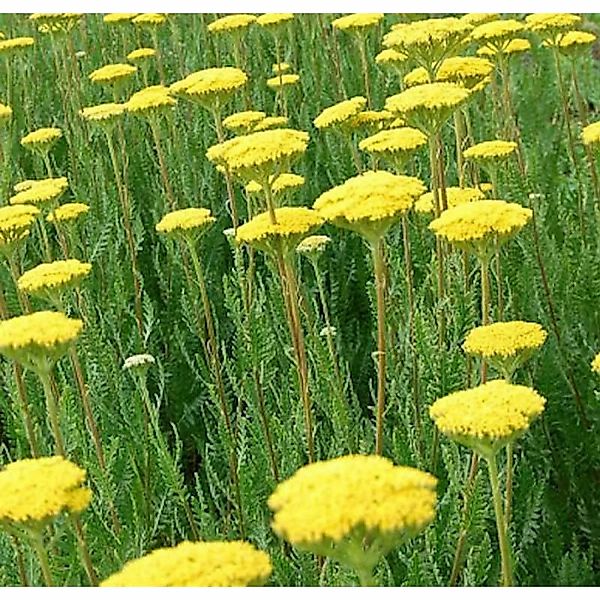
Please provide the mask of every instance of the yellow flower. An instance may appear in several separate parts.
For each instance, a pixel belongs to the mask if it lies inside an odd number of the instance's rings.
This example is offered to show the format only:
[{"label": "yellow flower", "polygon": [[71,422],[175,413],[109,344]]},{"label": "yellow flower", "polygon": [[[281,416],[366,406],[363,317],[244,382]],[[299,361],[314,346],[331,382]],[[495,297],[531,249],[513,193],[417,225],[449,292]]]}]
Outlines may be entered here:
[{"label": "yellow flower", "polygon": [[385,109],[393,113],[399,113],[410,123],[430,135],[434,134],[453,113],[458,108],[469,99],[471,92],[464,87],[453,83],[435,82],[412,87],[386,99]]},{"label": "yellow flower", "polygon": [[74,203],[67,203],[60,206],[49,214],[46,219],[49,222],[56,222],[65,223],[77,220],[79,216],[89,213],[90,208],[87,204],[76,202]]},{"label": "yellow flower", "polygon": [[90,122],[98,125],[104,127],[112,128],[118,121],[125,112],[126,108],[125,104],[113,103],[106,103],[98,105],[84,108],[80,112],[81,117]]},{"label": "yellow flower", "polygon": [[296,85],[300,80],[300,76],[296,74],[286,74],[284,75],[278,75],[274,77],[270,78],[266,82],[268,87],[276,89],[280,89],[284,87]]},{"label": "yellow flower", "polygon": [[76,259],[67,260],[59,260],[48,263],[43,263],[23,273],[17,283],[19,290],[28,294],[43,297],[55,304],[59,303],[63,293],[78,286],[81,280],[91,273],[91,263],[83,263]]},{"label": "yellow flower", "polygon": [[401,161],[411,152],[417,149],[427,143],[427,137],[420,131],[416,129],[407,127],[400,127],[381,131],[359,142],[359,149],[377,156],[387,156],[393,158],[398,157]]},{"label": "yellow flower", "polygon": [[30,133],[23,137],[20,142],[22,146],[30,150],[46,154],[51,148],[63,135],[61,129],[52,127],[53,128],[41,128]]},{"label": "yellow flower", "polygon": [[287,117],[281,116],[269,116],[260,121],[253,127],[252,131],[257,132],[286,127],[288,123]]},{"label": "yellow flower", "polygon": [[[446,190],[448,208],[452,208],[459,205],[484,199],[486,195],[480,189],[467,187],[463,188],[457,187],[447,187]],[[434,197],[433,192],[427,192],[421,196],[419,200],[415,204],[415,211],[419,213],[434,213]]]},{"label": "yellow flower", "polygon": [[600,374],[600,353],[598,353],[595,357],[591,364],[592,370],[595,372]]},{"label": "yellow flower", "polygon": [[324,129],[341,126],[348,123],[352,118],[365,109],[367,102],[366,97],[358,96],[338,103],[325,109],[314,119],[313,124],[319,129]]},{"label": "yellow flower", "polygon": [[535,13],[525,17],[526,26],[529,30],[543,35],[547,34],[551,35],[569,30],[581,23],[581,17],[577,15],[566,13]]},{"label": "yellow flower", "polygon": [[337,29],[344,31],[361,32],[376,25],[384,18],[384,14],[380,13],[357,13],[343,16],[332,21],[332,26]]},{"label": "yellow flower", "polygon": [[380,456],[347,455],[329,460],[316,462],[301,468],[289,479],[279,484],[268,500],[268,505],[274,513],[272,527],[278,535],[303,550],[332,557],[359,571],[367,567],[370,571],[384,554],[421,532],[435,517],[437,479],[431,475],[412,467],[396,466],[388,459]]},{"label": "yellow flower", "polygon": [[480,47],[476,52],[477,55],[484,56],[494,59],[501,55],[505,55],[509,57],[519,53],[529,51],[531,48],[531,44],[528,39],[520,38],[516,38],[496,44],[490,44]]},{"label": "yellow flower", "polygon": [[128,64],[120,63],[106,65],[94,71],[89,75],[89,79],[94,83],[109,84],[120,83],[132,77],[137,71],[137,67]]},{"label": "yellow flower", "polygon": [[469,390],[452,393],[434,402],[429,411],[431,417],[440,431],[455,441],[469,447],[486,458],[491,458],[500,449],[517,438],[528,430],[532,421],[543,412],[546,400],[531,388],[520,385],[514,385],[502,380],[494,380]]},{"label": "yellow flower", "polygon": [[[301,187],[305,182],[305,178],[299,175],[291,173],[284,173],[278,176],[270,178],[272,192],[276,196],[282,194],[282,193],[294,188]],[[246,192],[253,194],[263,193],[263,189],[262,185],[255,181],[252,181],[245,186]]]},{"label": "yellow flower", "polygon": [[130,23],[134,17],[138,16],[138,13],[110,13],[103,16],[103,22],[110,25],[114,24],[117,25],[126,23]]},{"label": "yellow flower", "polygon": [[145,14],[140,14],[132,19],[132,22],[136,25],[142,26],[146,26],[151,28],[156,27],[165,23],[166,21],[166,17],[164,14],[156,13],[143,13]]},{"label": "yellow flower", "polygon": [[268,177],[289,171],[291,164],[305,152],[308,142],[308,133],[291,129],[274,129],[274,130],[259,132],[237,137],[211,147],[206,154],[209,160],[228,169],[232,173],[246,180],[256,179],[262,186]]},{"label": "yellow flower", "polygon": [[254,126],[263,120],[266,116],[265,112],[249,110],[247,111],[239,112],[229,116],[223,120],[223,126],[227,129],[237,134],[245,134],[250,132]]},{"label": "yellow flower", "polygon": [[492,161],[497,162],[506,159],[517,150],[517,145],[515,142],[502,140],[491,140],[476,144],[466,149],[463,153],[464,158],[481,162]]},{"label": "yellow flower", "polygon": [[357,232],[374,245],[403,214],[410,210],[414,202],[425,190],[423,183],[417,178],[391,174],[385,171],[369,171],[350,179],[319,196],[313,206],[323,217],[337,226]]},{"label": "yellow flower", "polygon": [[69,187],[67,177],[60,177],[58,178],[50,178],[28,182],[28,186],[25,190],[21,191],[9,198],[9,203],[13,205],[22,204],[27,204],[42,205],[51,203],[57,201],[60,197]]},{"label": "yellow flower", "polygon": [[461,19],[464,22],[474,26],[480,25],[485,23],[499,19],[499,14],[495,13],[469,13],[462,16]]},{"label": "yellow flower", "polygon": [[19,37],[17,38],[11,38],[4,40],[0,40],[0,56],[4,55],[11,56],[29,48],[34,45],[34,39],[31,37]]},{"label": "yellow flower", "polygon": [[272,71],[274,75],[277,75],[282,74],[288,72],[291,68],[291,66],[287,63],[283,62],[281,63],[274,63],[272,66]]},{"label": "yellow flower", "polygon": [[84,510],[91,502],[91,490],[84,487],[86,472],[75,464],[60,456],[38,458],[21,460],[7,464],[0,472],[0,524],[15,525],[23,525],[35,527],[64,513],[77,514]]},{"label": "yellow flower", "polygon": [[494,242],[500,243],[504,242],[523,228],[531,219],[532,211],[517,204],[506,202],[502,200],[482,200],[459,205],[442,212],[440,217],[431,222],[429,227],[435,234],[468,251],[472,251],[482,260],[489,260],[489,255],[493,250]]},{"label": "yellow flower", "polygon": [[515,37],[515,35],[523,31],[525,27],[522,23],[513,19],[508,19],[504,20],[497,20],[477,26],[471,33],[469,37],[473,41],[499,48],[502,44]]},{"label": "yellow flower", "polygon": [[408,59],[408,55],[392,48],[387,49],[383,50],[376,55],[375,60],[377,64],[381,65],[397,67],[401,67]]},{"label": "yellow flower", "polygon": [[83,16],[81,13],[35,13],[30,15],[29,19],[36,23],[38,31],[42,33],[57,33],[70,31]]},{"label": "yellow flower", "polygon": [[79,336],[83,327],[82,321],[70,318],[59,312],[41,311],[5,320],[0,322],[0,353],[11,359],[21,363],[26,367],[38,372],[48,373],[56,362],[64,355]]},{"label": "yellow flower", "polygon": [[463,346],[466,353],[483,357],[509,381],[516,370],[526,362],[536,350],[542,346],[548,335],[540,324],[521,321],[511,321],[509,322],[500,322],[475,328],[468,333]]},{"label": "yellow flower", "polygon": [[542,46],[547,47],[557,46],[560,52],[567,55],[573,55],[586,49],[591,45],[595,43],[597,39],[596,35],[589,32],[581,31],[569,31],[558,36],[555,44],[548,40],[542,40]]},{"label": "yellow flower", "polygon": [[144,48],[139,48],[132,51],[127,55],[127,59],[131,62],[136,63],[143,63],[149,59],[156,57],[156,50],[153,48]]},{"label": "yellow flower", "polygon": [[246,84],[248,80],[247,76],[242,70],[232,67],[223,67],[221,68],[210,68],[195,72],[181,80],[174,83],[170,86],[171,92],[182,96],[190,100],[198,102],[209,110],[217,100],[221,103]]},{"label": "yellow flower", "polygon": [[4,126],[10,122],[12,118],[13,113],[12,109],[8,106],[0,103],[0,128]]},{"label": "yellow flower", "polygon": [[194,237],[200,234],[209,225],[215,222],[216,219],[212,216],[209,209],[201,208],[187,208],[174,211],[169,213],[162,218],[156,226],[156,231],[163,234],[167,235],[187,237]]},{"label": "yellow flower", "polygon": [[176,100],[170,96],[169,89],[161,85],[155,85],[143,89],[133,94],[129,100],[125,104],[126,110],[136,116],[147,117],[163,113],[175,106]]},{"label": "yellow flower", "polygon": [[246,28],[257,20],[256,15],[246,14],[231,14],[214,21],[208,25],[208,31],[212,33],[217,33],[242,30]]},{"label": "yellow flower", "polygon": [[139,559],[135,559],[127,563],[120,572],[114,574],[100,584],[101,587],[234,587],[257,586],[267,582],[273,568],[268,554],[255,548],[249,543],[244,541],[210,542],[193,542],[185,541],[172,548],[160,548]]},{"label": "yellow flower", "polygon": [[277,29],[288,24],[294,17],[294,13],[267,13],[259,16],[256,20],[257,24],[268,29]]},{"label": "yellow flower", "polygon": [[300,254],[310,256],[315,256],[318,254],[322,253],[331,242],[331,237],[324,235],[313,235],[307,237],[300,242],[295,250]]},{"label": "yellow flower", "polygon": [[582,134],[583,143],[588,146],[592,146],[600,144],[600,120],[599,122],[593,123],[587,126],[583,129]]},{"label": "yellow flower", "polygon": [[35,206],[21,205],[0,207],[0,252],[7,256],[10,256],[19,242],[25,239],[30,234],[30,228],[40,211]]},{"label": "yellow flower", "polygon": [[274,209],[276,222],[273,223],[269,212],[261,213],[237,228],[236,242],[248,244],[266,252],[275,253],[280,250],[285,254],[293,252],[300,241],[324,223],[324,219],[315,211],[305,207],[283,207]]},{"label": "yellow flower", "polygon": [[[457,56],[445,59],[441,64],[436,75],[436,81],[445,81],[461,84],[468,89],[474,88],[491,75],[495,66],[492,63],[485,59],[474,57],[465,57]],[[426,70],[422,67],[418,67],[407,74],[404,78],[404,82],[407,86],[411,86],[429,83],[429,78]]]},{"label": "yellow flower", "polygon": [[376,129],[381,127],[386,123],[394,119],[394,115],[388,111],[384,110],[377,111],[375,110],[364,110],[351,119],[351,127],[358,128],[365,127],[372,130],[374,128]]}]

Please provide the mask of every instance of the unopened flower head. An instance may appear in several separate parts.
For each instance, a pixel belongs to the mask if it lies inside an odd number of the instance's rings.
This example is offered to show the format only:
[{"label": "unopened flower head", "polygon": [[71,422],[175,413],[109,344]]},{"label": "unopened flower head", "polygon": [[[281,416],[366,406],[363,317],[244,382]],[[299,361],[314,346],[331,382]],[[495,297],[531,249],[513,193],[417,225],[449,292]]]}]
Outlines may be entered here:
[{"label": "unopened flower head", "polygon": [[[450,186],[445,189],[446,193],[448,209],[465,203],[477,201],[484,199],[485,195],[483,191],[477,188],[465,187],[463,188]],[[433,192],[427,192],[421,196],[415,204],[415,211],[419,213],[425,213],[430,214],[435,212],[435,200]]]},{"label": "unopened flower head", "polygon": [[28,182],[28,187],[9,198],[9,203],[13,205],[24,204],[30,204],[40,206],[52,205],[57,202],[62,195],[69,187],[68,181],[66,177],[61,177],[57,178],[50,178]]},{"label": "unopened flower head", "polygon": [[272,570],[271,562],[268,554],[257,549],[246,541],[225,541],[195,542],[185,541],[174,547],[155,550],[140,558],[129,561],[121,570],[103,581],[100,587],[242,587],[263,585],[268,579]]},{"label": "unopened flower head", "polygon": [[311,235],[302,240],[297,246],[296,250],[299,254],[307,256],[312,260],[314,260],[320,256],[331,242],[331,237],[324,235]]},{"label": "unopened flower head", "polygon": [[170,86],[170,91],[187,99],[198,103],[208,110],[214,109],[217,102],[219,106],[232,97],[234,93],[247,84],[248,76],[241,70],[234,67],[221,67],[219,68],[210,68],[195,72],[181,80],[174,83]]},{"label": "unopened flower head", "polygon": [[123,365],[123,369],[135,372],[145,373],[147,370],[149,368],[155,364],[155,359],[152,355],[148,354],[137,354],[129,357],[125,360]]},{"label": "unopened flower head", "polygon": [[25,526],[33,528],[39,528],[51,520],[65,514],[78,514],[91,503],[91,490],[84,487],[86,471],[61,456],[53,456],[21,460],[7,464],[0,472],[0,524],[12,526]]},{"label": "unopened flower head", "polygon": [[361,33],[378,25],[384,17],[384,13],[357,13],[343,16],[332,21],[333,28],[343,31],[349,31],[355,33]]},{"label": "unopened flower head", "polygon": [[30,229],[40,211],[37,207],[26,205],[15,205],[11,206],[0,207],[0,253],[8,257],[12,255],[19,244],[29,236]]},{"label": "unopened flower head", "polygon": [[412,208],[415,200],[426,191],[421,179],[394,174],[384,171],[369,171],[350,179],[319,196],[313,206],[324,218],[338,226],[357,232],[374,245],[386,234],[390,227]]},{"label": "unopened flower head", "polygon": [[61,129],[54,127],[49,128],[42,128],[31,132],[22,138],[20,142],[22,146],[32,151],[34,151],[44,155],[48,153],[52,147],[63,135]]},{"label": "unopened flower head", "polygon": [[520,385],[514,385],[502,380],[494,380],[474,388],[450,394],[434,402],[429,411],[431,417],[440,431],[455,441],[468,447],[486,458],[491,458],[502,448],[520,436],[528,430],[532,421],[542,413],[546,400],[531,388]]},{"label": "unopened flower head", "polygon": [[250,14],[231,14],[214,21],[208,25],[208,31],[212,33],[236,32],[240,32],[244,30],[257,20],[257,16]]},{"label": "unopened flower head", "polygon": [[291,477],[278,485],[267,502],[274,514],[272,527],[279,536],[302,550],[333,557],[351,568],[363,568],[366,557],[376,563],[381,557],[419,533],[434,519],[436,507],[436,477],[412,467],[396,466],[388,459],[380,456],[349,455],[324,461],[319,461],[301,468]]},{"label": "unopened flower head", "polygon": [[156,226],[156,232],[169,236],[178,237],[188,239],[192,239],[203,233],[206,228],[215,222],[216,219],[212,216],[209,209],[192,207],[178,210],[169,213],[162,218]]},{"label": "unopened flower head", "polygon": [[341,128],[350,123],[352,119],[365,109],[367,102],[366,97],[358,96],[350,99],[342,101],[325,109],[314,119],[313,123],[318,129]]},{"label": "unopened flower head", "polygon": [[39,373],[49,373],[54,365],[68,350],[77,340],[83,327],[82,321],[70,318],[60,312],[40,311],[23,316],[15,317],[0,322],[0,352],[10,359],[17,361],[26,367]]}]

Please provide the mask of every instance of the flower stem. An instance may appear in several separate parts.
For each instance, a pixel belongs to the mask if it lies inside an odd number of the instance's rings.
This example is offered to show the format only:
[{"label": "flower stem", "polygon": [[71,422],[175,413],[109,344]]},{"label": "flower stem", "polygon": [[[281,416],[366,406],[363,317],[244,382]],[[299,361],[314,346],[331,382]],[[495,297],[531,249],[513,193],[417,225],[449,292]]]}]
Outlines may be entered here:
[{"label": "flower stem", "polygon": [[177,204],[170,180],[163,146],[161,141],[159,124],[157,119],[150,118],[149,123],[159,163],[160,173],[170,210],[175,210]]},{"label": "flower stem", "polygon": [[30,533],[29,539],[31,544],[36,552],[41,569],[43,578],[46,586],[49,587],[53,587],[54,585],[47,553],[44,543],[42,533],[37,531]]},{"label": "flower stem", "polygon": [[494,455],[487,458],[490,481],[492,491],[496,520],[502,565],[502,578],[503,586],[512,586],[514,585],[510,547],[507,534],[505,517],[503,513],[502,504],[496,459]]},{"label": "flower stem", "polygon": [[512,509],[513,486],[514,456],[514,448],[512,442],[506,445],[506,478],[505,509],[505,527],[507,532],[509,531]]},{"label": "flower stem", "polygon": [[367,106],[369,109],[373,107],[369,68],[369,62],[367,58],[366,37],[365,35],[358,33],[356,39],[357,45],[359,50],[364,79],[365,91],[367,99]]},{"label": "flower stem", "polygon": [[56,396],[51,384],[50,376],[50,372],[38,371],[38,375],[42,383],[44,390],[48,415],[54,437],[56,449],[56,453],[63,456],[66,456],[64,442],[60,427],[58,405]]},{"label": "flower stem", "polygon": [[386,364],[385,315],[385,291],[386,287],[384,258],[383,253],[383,240],[380,238],[372,247],[375,278],[377,309],[377,350],[378,368],[376,422],[376,443],[375,452],[380,456],[383,452],[383,431],[385,408],[385,386]]},{"label": "flower stem", "polygon": [[91,586],[98,586],[98,579],[93,567],[80,519],[78,515],[73,515],[71,519],[75,532],[81,559],[89,581]]}]

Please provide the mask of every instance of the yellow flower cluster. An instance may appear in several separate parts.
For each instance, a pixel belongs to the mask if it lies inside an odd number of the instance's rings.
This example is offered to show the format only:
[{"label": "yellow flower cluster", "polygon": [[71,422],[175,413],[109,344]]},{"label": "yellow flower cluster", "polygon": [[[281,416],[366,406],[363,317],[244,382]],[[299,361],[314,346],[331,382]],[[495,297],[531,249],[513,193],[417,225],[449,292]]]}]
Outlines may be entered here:
[{"label": "yellow flower cluster", "polygon": [[427,143],[427,137],[420,131],[416,129],[408,127],[406,127],[383,130],[359,142],[359,148],[364,151],[377,155],[387,155],[392,156],[400,154],[401,155],[413,151]]},{"label": "yellow flower cluster", "polygon": [[86,475],[85,471],[71,462],[60,456],[53,456],[31,459],[26,459],[7,464],[0,472],[0,522],[12,525],[36,525],[66,513],[78,513],[87,508],[91,500],[91,491],[83,486]]},{"label": "yellow flower cluster", "polygon": [[274,63],[272,66],[272,71],[274,75],[277,75],[282,74],[287,72],[292,68],[289,64],[285,62],[280,62],[282,63]]},{"label": "yellow flower cluster", "polygon": [[53,127],[49,128],[41,128],[29,133],[20,140],[21,145],[28,149],[44,153],[48,151],[54,143],[56,143],[63,135],[61,129]]},{"label": "yellow flower cluster", "polygon": [[80,115],[86,120],[93,123],[109,125],[114,124],[119,117],[123,115],[126,110],[126,106],[124,104],[112,103],[106,103],[98,105],[84,108],[80,111]]},{"label": "yellow flower cluster", "polygon": [[0,56],[4,54],[11,55],[21,50],[27,49],[34,45],[34,39],[31,37],[19,37],[17,38],[12,38],[0,41]]},{"label": "yellow flower cluster", "polygon": [[516,38],[508,40],[501,41],[496,44],[492,43],[481,46],[476,52],[477,55],[492,58],[496,58],[500,55],[504,55],[511,56],[518,53],[525,52],[531,49],[531,44],[528,39],[520,38]]},{"label": "yellow flower cluster", "polygon": [[485,23],[499,19],[499,14],[495,13],[469,13],[462,16],[461,19],[464,22],[474,26],[480,25]]},{"label": "yellow flower cluster", "polygon": [[[277,196],[286,191],[302,186],[305,182],[305,178],[299,175],[291,173],[284,173],[278,176],[272,176],[270,179],[272,193]],[[250,181],[245,187],[246,192],[253,194],[255,194],[263,192],[263,186],[255,181]]]},{"label": "yellow flower cluster", "polygon": [[247,27],[256,21],[257,19],[255,15],[247,14],[231,14],[214,21],[208,25],[208,31],[212,33],[217,33],[241,30]]},{"label": "yellow flower cluster", "polygon": [[488,458],[528,429],[532,421],[543,412],[546,400],[531,388],[519,385],[514,385],[502,380],[494,380],[472,389],[456,392],[439,399],[430,407],[429,412],[439,430],[452,439],[467,446]]},{"label": "yellow flower cluster", "polygon": [[166,17],[164,14],[156,13],[143,13],[145,14],[140,14],[132,19],[132,22],[136,25],[140,26],[155,27],[164,24],[166,21]]},{"label": "yellow flower cluster", "polygon": [[495,161],[507,158],[517,150],[517,146],[516,142],[501,140],[492,140],[479,143],[466,149],[463,153],[464,158],[479,161],[495,160]]},{"label": "yellow flower cluster", "polygon": [[156,50],[152,48],[147,48],[143,47],[134,50],[127,55],[127,59],[131,62],[143,62],[147,60],[156,56]]},{"label": "yellow flower cluster", "polygon": [[265,112],[259,111],[250,110],[236,113],[229,116],[223,120],[223,126],[227,129],[237,134],[245,134],[250,132],[256,124],[263,120],[266,116]]},{"label": "yellow flower cluster", "polygon": [[283,116],[270,116],[265,118],[253,127],[253,132],[265,131],[267,130],[279,128],[286,127],[288,123],[288,119]]},{"label": "yellow flower cluster", "polygon": [[434,233],[467,250],[475,252],[483,260],[491,250],[491,242],[503,242],[526,225],[531,218],[532,211],[517,204],[506,202],[502,200],[482,200],[464,204],[443,211],[440,217],[431,222],[429,227]]},{"label": "yellow flower cluster", "polygon": [[41,311],[5,320],[0,322],[0,352],[9,358],[21,363],[34,371],[48,373],[56,361],[62,357],[79,336],[83,327],[82,321],[70,318],[59,312]]},{"label": "yellow flower cluster", "polygon": [[480,25],[474,28],[469,37],[473,41],[478,42],[483,44],[495,46],[497,48],[505,42],[513,38],[524,29],[524,25],[518,21],[513,19],[507,19],[503,20],[497,20]]},{"label": "yellow flower cluster", "polygon": [[296,251],[301,254],[308,255],[314,255],[323,252],[331,241],[331,237],[324,235],[313,235],[305,238],[297,245]]},{"label": "yellow flower cluster", "polygon": [[103,16],[103,22],[107,24],[119,24],[128,23],[132,21],[132,19],[136,17],[139,13],[110,13]]},{"label": "yellow flower cluster", "polygon": [[83,203],[75,202],[73,203],[67,203],[60,206],[50,213],[47,217],[47,222],[58,222],[62,223],[74,221],[80,216],[89,213],[90,207]]},{"label": "yellow flower cluster", "polygon": [[270,78],[266,82],[268,87],[275,89],[280,89],[287,86],[292,86],[297,84],[300,80],[300,76],[297,74],[286,74],[282,75],[278,75],[274,77]]},{"label": "yellow flower cluster", "polygon": [[256,586],[265,583],[271,574],[272,568],[268,554],[255,548],[249,543],[244,541],[210,542],[193,542],[185,541],[174,547],[158,549],[143,557],[128,562],[120,572],[114,574],[100,584],[101,587],[235,587]]},{"label": "yellow flower cluster", "polygon": [[274,129],[274,130],[259,132],[237,137],[211,147],[206,154],[209,160],[228,169],[232,173],[248,180],[255,179],[264,186],[264,178],[276,175],[289,170],[290,164],[305,152],[308,142],[308,133],[291,129]]},{"label": "yellow flower cluster", "polygon": [[[448,208],[452,208],[459,205],[467,203],[481,200],[485,198],[484,192],[477,188],[466,187],[462,188],[458,187],[447,187],[446,192]],[[421,196],[415,204],[415,211],[419,213],[430,213],[434,212],[434,196],[433,192],[427,192]]]},{"label": "yellow flower cluster", "polygon": [[600,374],[600,353],[598,353],[593,360],[591,364],[592,370],[597,373]]},{"label": "yellow flower cluster", "polygon": [[0,252],[7,255],[11,254],[16,244],[28,236],[32,225],[40,211],[36,207],[25,205],[10,206],[0,207]]},{"label": "yellow flower cluster", "polygon": [[59,260],[49,263],[43,263],[25,272],[18,280],[18,288],[24,292],[33,295],[49,296],[54,297],[61,294],[68,289],[77,286],[81,280],[89,274],[91,270],[91,263],[83,263],[76,259],[69,259],[67,260]]},{"label": "yellow flower cluster", "polygon": [[56,201],[69,187],[67,177],[60,177],[58,178],[50,178],[28,182],[28,187],[18,192],[9,199],[9,203],[13,205],[22,204],[28,204],[41,205]]},{"label": "yellow flower cluster", "polygon": [[209,68],[192,73],[183,79],[174,83],[169,87],[172,93],[181,95],[189,100],[197,101],[209,109],[216,99],[223,100],[233,93],[241,88],[247,83],[248,79],[247,75],[240,69],[232,67],[224,67],[220,68]]},{"label": "yellow flower cluster", "polygon": [[129,100],[125,104],[126,110],[136,116],[147,117],[163,112],[175,106],[176,100],[169,94],[169,89],[161,85],[155,85],[143,89],[133,94]]},{"label": "yellow flower cluster", "polygon": [[0,103],[0,127],[1,127],[8,123],[12,118],[13,113],[12,108],[4,104]]},{"label": "yellow flower cluster", "polygon": [[378,111],[374,110],[364,110],[351,119],[352,127],[359,128],[364,127],[368,128],[374,126],[380,126],[394,119],[394,116],[389,111],[383,110]]},{"label": "yellow flower cluster", "polygon": [[133,76],[137,71],[137,67],[124,63],[108,64],[96,70],[89,75],[89,79],[94,83],[111,84],[121,82]]},{"label": "yellow flower cluster", "polygon": [[278,535],[301,548],[325,555],[337,545],[358,535],[362,541],[382,544],[384,551],[417,533],[429,524],[435,516],[436,494],[436,478],[429,474],[410,467],[396,466],[388,459],[378,456],[349,455],[325,461],[320,461],[301,468],[289,479],[278,485],[268,501],[269,508],[274,511],[273,528]]},{"label": "yellow flower cluster", "polygon": [[[468,89],[479,89],[481,83],[487,83],[494,68],[493,64],[485,59],[474,57],[467,57],[457,56],[445,59],[441,64],[436,75],[436,81],[459,83],[463,85]],[[429,77],[425,68],[418,67],[407,74],[404,78],[404,83],[408,86],[421,85],[429,82]]]},{"label": "yellow flower cluster", "polygon": [[248,222],[237,228],[236,239],[237,243],[247,243],[269,253],[274,253],[280,250],[285,254],[292,252],[301,240],[323,224],[324,220],[318,212],[305,207],[282,207],[274,209],[275,223],[273,222],[271,212],[264,212],[254,217]]},{"label": "yellow flower cluster", "polygon": [[314,125],[319,129],[325,129],[337,126],[342,126],[365,109],[367,102],[366,97],[358,96],[338,103],[323,110],[313,121]]},{"label": "yellow flower cluster", "polygon": [[581,17],[577,15],[566,13],[536,13],[526,16],[525,20],[527,29],[540,34],[556,33],[569,30],[577,26],[581,23]]},{"label": "yellow flower cluster", "polygon": [[509,322],[500,322],[475,328],[467,335],[464,345],[466,353],[480,355],[487,358],[496,356],[505,357],[515,356],[525,351],[539,349],[547,338],[547,334],[540,324],[521,321],[511,321]]},{"label": "yellow flower cluster", "polygon": [[544,47],[550,47],[556,45],[561,52],[568,55],[578,52],[585,49],[596,42],[597,38],[593,33],[582,31],[570,31],[557,37],[555,44],[546,39],[541,42]]},{"label": "yellow flower cluster", "polygon": [[289,23],[294,17],[294,13],[267,13],[259,16],[256,21],[257,24],[268,29],[271,28],[276,28]]},{"label": "yellow flower cluster", "polygon": [[600,120],[599,122],[593,123],[585,127],[582,132],[582,138],[584,144],[590,146],[600,144]]},{"label": "yellow flower cluster", "polygon": [[169,213],[162,218],[156,226],[156,232],[167,235],[197,235],[206,227],[211,224],[216,220],[211,214],[209,209],[192,207],[178,210]]},{"label": "yellow flower cluster", "polygon": [[389,48],[383,50],[376,55],[375,60],[377,64],[398,67],[402,66],[408,59],[408,55],[393,48]]},{"label": "yellow flower cluster", "polygon": [[360,31],[377,25],[383,18],[385,14],[379,13],[357,13],[355,14],[350,14],[336,19],[331,23],[333,27],[342,31]]},{"label": "yellow flower cluster", "polygon": [[34,13],[30,15],[29,19],[36,23],[38,31],[42,33],[52,33],[67,32],[71,30],[83,16],[81,13]]},{"label": "yellow flower cluster", "polygon": [[374,245],[384,235],[392,224],[412,207],[415,200],[424,193],[425,188],[421,180],[417,178],[391,174],[385,171],[370,171],[349,179],[319,196],[313,206],[323,217],[337,225],[357,232]]}]

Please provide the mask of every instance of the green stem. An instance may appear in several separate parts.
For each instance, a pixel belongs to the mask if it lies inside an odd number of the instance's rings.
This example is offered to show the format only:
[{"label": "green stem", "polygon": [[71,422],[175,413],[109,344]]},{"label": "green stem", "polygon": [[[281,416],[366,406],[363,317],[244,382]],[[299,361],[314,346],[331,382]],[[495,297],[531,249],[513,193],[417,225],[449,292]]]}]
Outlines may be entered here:
[{"label": "green stem", "polygon": [[506,483],[505,506],[505,513],[506,531],[509,531],[512,509],[513,488],[514,454],[514,447],[512,442],[506,445]]},{"label": "green stem", "polygon": [[92,564],[88,548],[79,516],[77,515],[70,517],[75,531],[80,556],[89,581],[90,585],[94,587],[98,586],[98,579]]},{"label": "green stem", "polygon": [[177,204],[170,180],[168,170],[166,159],[160,136],[160,129],[158,120],[150,117],[149,122],[158,159],[160,172],[161,177],[166,195],[170,210],[172,211],[176,209]]},{"label": "green stem", "polygon": [[54,437],[56,449],[56,453],[63,456],[66,456],[64,442],[60,427],[58,403],[50,380],[50,372],[39,371],[38,375],[42,383],[44,390],[48,415]]},{"label": "green stem", "polygon": [[38,557],[44,581],[47,587],[53,587],[54,585],[52,576],[47,552],[44,543],[42,533],[36,531],[31,533],[30,538],[30,542],[34,549]]},{"label": "green stem", "polygon": [[377,359],[378,365],[376,419],[376,443],[375,452],[380,456],[383,452],[383,432],[385,408],[385,386],[386,364],[385,319],[385,291],[386,287],[385,274],[385,268],[383,252],[383,240],[380,238],[372,247],[375,278],[377,309]]}]

